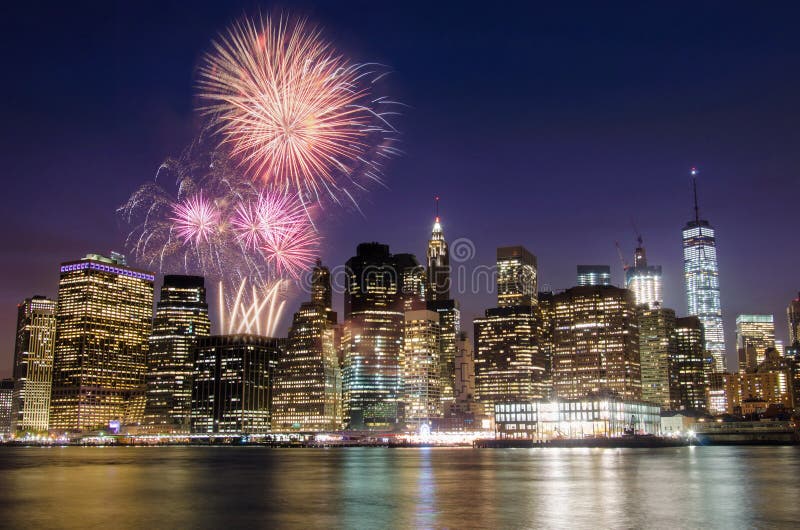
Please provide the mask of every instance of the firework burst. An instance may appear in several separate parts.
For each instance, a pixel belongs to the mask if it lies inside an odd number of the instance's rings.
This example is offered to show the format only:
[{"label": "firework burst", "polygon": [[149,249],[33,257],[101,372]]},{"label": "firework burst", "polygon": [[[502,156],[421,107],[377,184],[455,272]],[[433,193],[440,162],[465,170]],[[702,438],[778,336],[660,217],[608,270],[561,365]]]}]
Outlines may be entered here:
[{"label": "firework burst", "polygon": [[375,82],[385,74],[377,64],[351,64],[321,38],[319,31],[308,27],[304,20],[292,22],[282,19],[276,22],[268,18],[258,23],[247,19],[234,24],[227,33],[214,43],[212,52],[206,55],[199,76],[200,97],[205,103],[204,112],[210,116],[232,149],[232,153],[246,168],[251,177],[285,192],[298,193],[303,203],[319,201],[321,195],[332,197],[337,203],[342,195],[355,202],[352,191],[364,188],[357,180],[370,179],[380,182],[381,160],[397,152],[393,145],[396,132],[389,122],[395,103],[372,94]]},{"label": "firework burst", "polygon": [[210,239],[219,228],[219,212],[214,204],[204,199],[202,192],[184,201],[173,205],[173,216],[168,219],[173,222],[178,236],[182,238],[184,242],[199,245],[203,243],[208,243]]},{"label": "firework burst", "polygon": [[302,272],[309,268],[318,255],[320,239],[313,226],[306,217],[302,217],[292,224],[287,226],[282,229],[270,231],[262,248],[268,261],[275,269],[278,275],[287,275],[295,279],[299,279]]}]

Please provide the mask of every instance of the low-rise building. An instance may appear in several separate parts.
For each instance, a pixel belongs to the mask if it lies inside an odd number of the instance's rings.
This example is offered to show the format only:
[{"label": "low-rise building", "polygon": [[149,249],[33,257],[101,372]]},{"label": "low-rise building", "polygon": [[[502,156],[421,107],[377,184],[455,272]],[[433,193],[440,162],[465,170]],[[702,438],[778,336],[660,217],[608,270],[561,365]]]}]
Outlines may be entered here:
[{"label": "low-rise building", "polygon": [[505,438],[530,438],[536,440],[547,440],[557,438],[617,437],[627,433],[648,434],[659,434],[661,430],[660,406],[640,401],[598,396],[580,400],[538,401],[495,404],[495,424],[498,437]]}]

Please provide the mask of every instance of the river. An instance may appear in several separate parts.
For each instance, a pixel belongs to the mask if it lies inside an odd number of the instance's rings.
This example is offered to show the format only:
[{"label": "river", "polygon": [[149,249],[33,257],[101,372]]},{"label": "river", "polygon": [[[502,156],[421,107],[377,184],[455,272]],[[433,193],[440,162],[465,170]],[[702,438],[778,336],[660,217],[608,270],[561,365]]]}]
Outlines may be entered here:
[{"label": "river", "polygon": [[800,447],[689,447],[658,449],[408,449],[386,448],[278,449],[255,447],[168,447],[42,448],[0,447],[0,527],[178,528],[268,527],[325,528],[524,528],[528,527],[615,528],[694,528],[787,527],[800,525]]}]

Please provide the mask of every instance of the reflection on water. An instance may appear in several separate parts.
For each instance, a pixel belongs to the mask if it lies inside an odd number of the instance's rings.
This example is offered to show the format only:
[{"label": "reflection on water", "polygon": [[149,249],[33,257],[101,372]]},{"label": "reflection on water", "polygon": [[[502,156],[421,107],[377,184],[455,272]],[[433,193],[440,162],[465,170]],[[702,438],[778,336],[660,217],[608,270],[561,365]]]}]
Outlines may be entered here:
[{"label": "reflection on water", "polygon": [[405,527],[493,528],[504,527],[691,527],[794,526],[800,519],[800,447],[709,447],[642,450],[630,449],[512,449],[503,450],[354,448],[344,449],[276,449],[239,447],[91,448],[0,448],[0,472],[3,486],[0,498],[0,525],[10,527],[101,527],[216,528],[226,526],[362,528]]}]

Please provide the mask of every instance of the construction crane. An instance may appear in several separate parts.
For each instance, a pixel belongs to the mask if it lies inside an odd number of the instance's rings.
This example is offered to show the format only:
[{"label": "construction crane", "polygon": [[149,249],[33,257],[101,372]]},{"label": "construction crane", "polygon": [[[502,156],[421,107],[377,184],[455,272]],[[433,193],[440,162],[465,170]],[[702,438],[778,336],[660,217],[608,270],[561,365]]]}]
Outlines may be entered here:
[{"label": "construction crane", "polygon": [[615,241],[615,244],[619,259],[623,269],[623,271],[627,271],[630,267],[630,266],[626,260],[622,251],[620,245],[618,241]]}]

